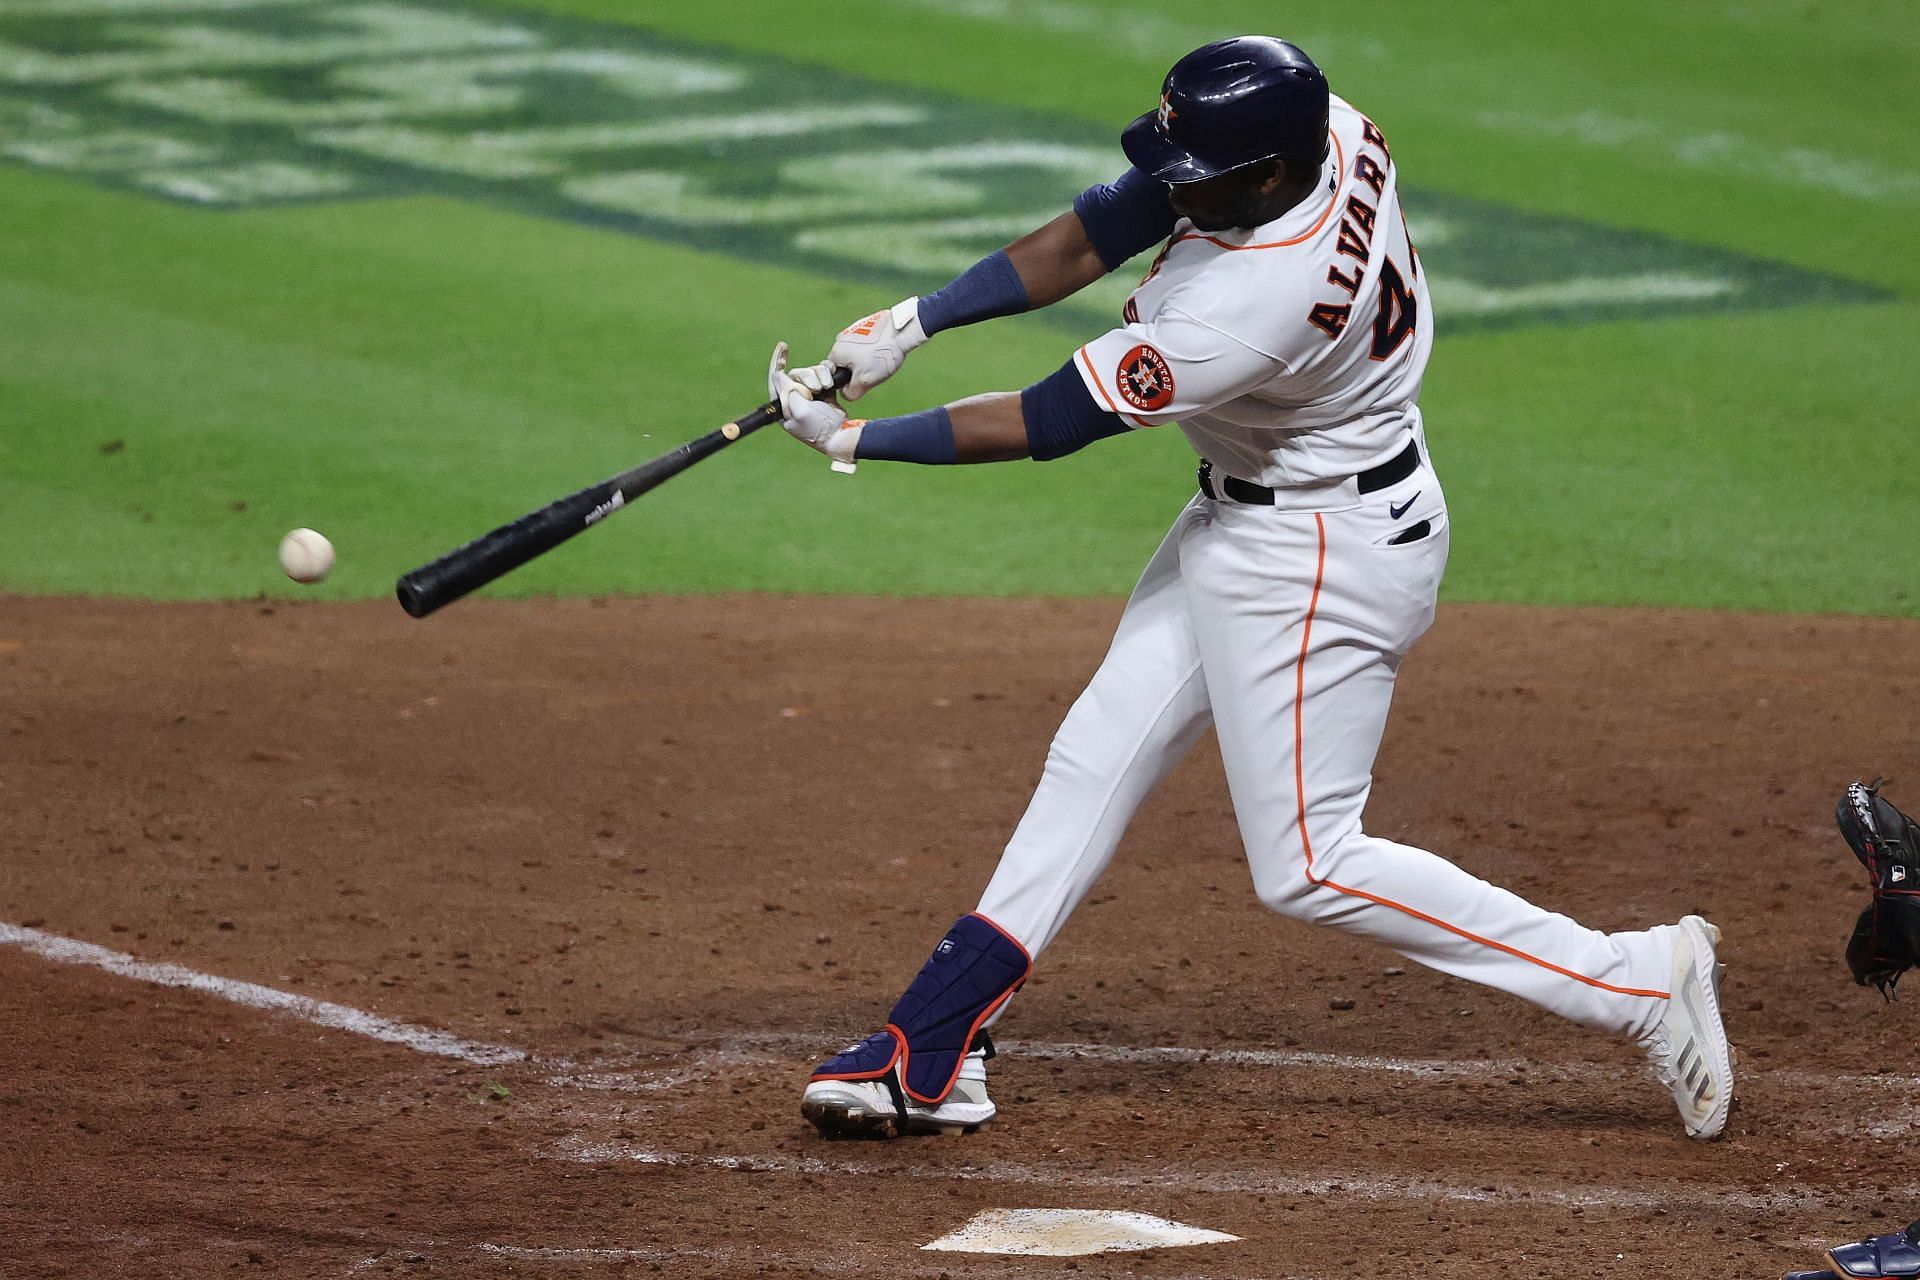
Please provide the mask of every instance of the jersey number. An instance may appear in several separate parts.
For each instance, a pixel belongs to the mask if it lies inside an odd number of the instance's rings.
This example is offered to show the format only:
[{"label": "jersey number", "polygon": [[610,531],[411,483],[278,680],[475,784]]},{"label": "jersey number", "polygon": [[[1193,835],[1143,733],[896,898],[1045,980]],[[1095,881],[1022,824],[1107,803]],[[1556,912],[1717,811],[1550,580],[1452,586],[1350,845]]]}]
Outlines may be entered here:
[{"label": "jersey number", "polygon": [[1371,356],[1375,360],[1385,360],[1395,352],[1414,331],[1418,317],[1418,304],[1391,258],[1386,258],[1381,269],[1379,309],[1374,322]]}]

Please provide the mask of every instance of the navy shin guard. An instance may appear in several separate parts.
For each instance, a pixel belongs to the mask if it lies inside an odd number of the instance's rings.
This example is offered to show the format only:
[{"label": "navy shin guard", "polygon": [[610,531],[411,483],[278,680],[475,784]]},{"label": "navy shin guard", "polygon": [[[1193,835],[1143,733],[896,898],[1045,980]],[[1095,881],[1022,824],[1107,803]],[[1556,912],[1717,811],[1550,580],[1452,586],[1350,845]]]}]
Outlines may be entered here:
[{"label": "navy shin guard", "polygon": [[812,1078],[835,1080],[874,1080],[894,1077],[909,1099],[934,1106],[945,1099],[958,1077],[962,1062],[988,1018],[1020,987],[1031,969],[1031,959],[1024,947],[985,917],[975,913],[963,917],[950,929],[889,1015],[887,1028],[821,1065]]},{"label": "navy shin guard", "polygon": [[1834,1272],[1844,1280],[1903,1280],[1920,1275],[1920,1220],[1903,1230],[1832,1249],[1828,1254]]}]

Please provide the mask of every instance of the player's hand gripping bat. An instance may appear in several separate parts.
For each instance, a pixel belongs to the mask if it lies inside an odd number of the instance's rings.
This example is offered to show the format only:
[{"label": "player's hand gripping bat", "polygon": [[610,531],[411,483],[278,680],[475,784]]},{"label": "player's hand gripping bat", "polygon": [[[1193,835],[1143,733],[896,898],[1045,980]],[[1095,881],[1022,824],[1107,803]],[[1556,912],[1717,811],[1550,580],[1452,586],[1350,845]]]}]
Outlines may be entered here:
[{"label": "player's hand gripping bat", "polygon": [[[771,400],[748,413],[657,458],[567,496],[496,529],[398,578],[395,591],[402,607],[412,617],[421,618],[562,544],[676,475],[758,429],[782,419],[781,405]],[[835,387],[844,387],[850,372],[844,368],[835,370]]]}]

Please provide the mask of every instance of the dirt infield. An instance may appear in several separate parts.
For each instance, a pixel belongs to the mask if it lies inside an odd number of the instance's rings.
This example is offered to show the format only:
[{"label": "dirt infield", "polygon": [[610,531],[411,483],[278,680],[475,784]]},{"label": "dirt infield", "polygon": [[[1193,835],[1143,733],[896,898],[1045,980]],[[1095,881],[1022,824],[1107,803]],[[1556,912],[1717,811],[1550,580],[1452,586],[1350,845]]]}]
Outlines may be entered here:
[{"label": "dirt infield", "polygon": [[[1633,1050],[1361,944],[1278,920],[1253,900],[1213,749],[1204,745],[1143,813],[1113,869],[1002,1022],[998,1123],[968,1139],[826,1144],[796,1114],[807,1067],[876,1023],[951,918],[970,908],[1037,775],[1050,733],[1102,653],[1117,603],[697,599],[463,604],[421,624],[391,606],[175,605],[0,599],[0,1276],[593,1276],[607,1274],[1022,1277],[1059,1274],[1240,1277],[1771,1276],[1838,1240],[1920,1214],[1912,1012],[1846,983],[1839,950],[1864,888],[1830,821],[1841,784],[1885,771],[1894,799],[1920,804],[1920,743],[1905,718],[1860,709],[1910,707],[1920,692],[1920,623],[1452,606],[1406,666],[1368,823],[1601,927],[1639,926],[1700,909],[1726,928],[1728,1021],[1742,1053],[1741,1103],[1722,1143],[1690,1144]],[[991,1206],[1137,1209],[1244,1237],[1239,1243],[1071,1260],[922,1253],[917,1248]]]}]

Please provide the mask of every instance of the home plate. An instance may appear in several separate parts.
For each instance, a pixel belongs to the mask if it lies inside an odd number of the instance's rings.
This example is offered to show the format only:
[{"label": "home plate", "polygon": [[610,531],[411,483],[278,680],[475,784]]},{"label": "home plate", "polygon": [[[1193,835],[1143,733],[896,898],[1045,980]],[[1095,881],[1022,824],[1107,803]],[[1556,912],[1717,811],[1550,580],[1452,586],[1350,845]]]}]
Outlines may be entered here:
[{"label": "home plate", "polygon": [[980,1212],[961,1228],[922,1247],[926,1250],[1041,1256],[1075,1256],[1106,1252],[1135,1251],[1237,1241],[1237,1236],[1181,1224],[1143,1213],[1076,1209],[993,1209]]}]

